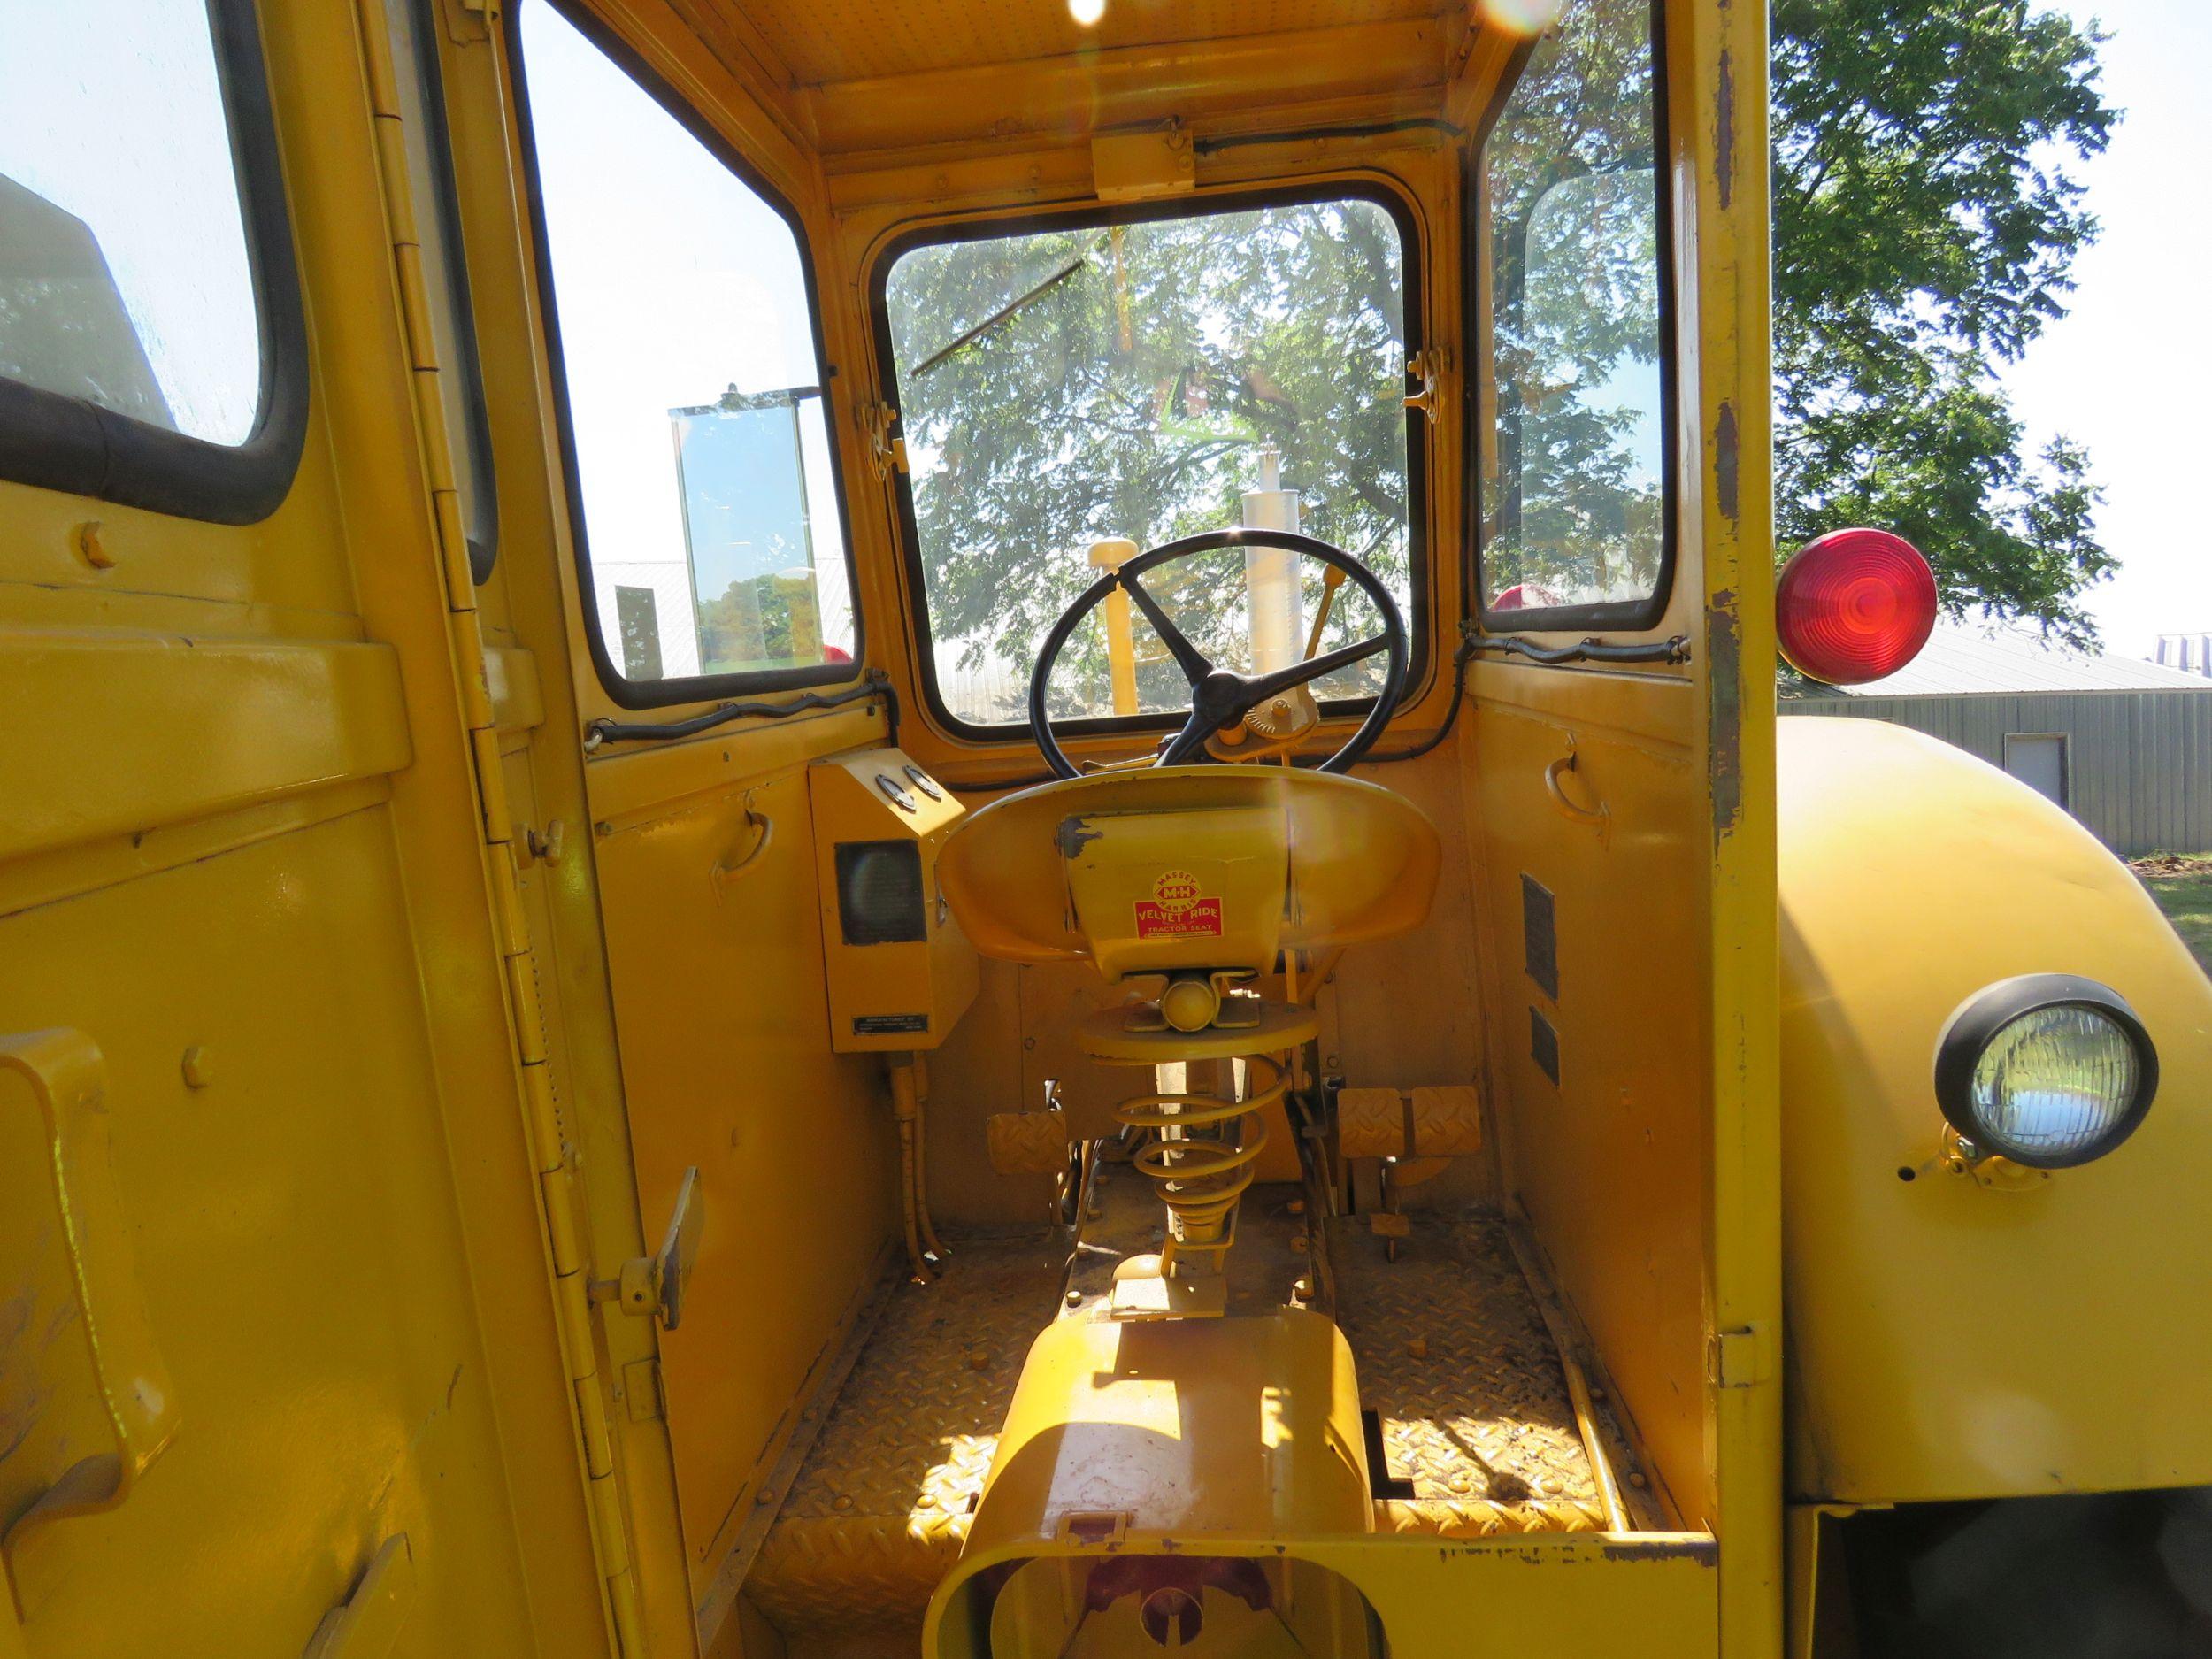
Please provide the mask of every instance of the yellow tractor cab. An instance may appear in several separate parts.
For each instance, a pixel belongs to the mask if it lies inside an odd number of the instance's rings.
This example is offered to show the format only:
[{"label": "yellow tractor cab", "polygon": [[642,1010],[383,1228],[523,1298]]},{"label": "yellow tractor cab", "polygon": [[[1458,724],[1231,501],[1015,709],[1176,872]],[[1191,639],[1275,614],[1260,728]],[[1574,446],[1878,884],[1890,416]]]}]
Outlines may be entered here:
[{"label": "yellow tractor cab", "polygon": [[1927,563],[1883,528],[1840,524],[1777,569],[1770,504],[1766,20],[1741,0],[121,0],[0,9],[0,1658],[1139,1659],[1154,1653],[1422,1659],[1558,1651],[1741,1659],[2203,1653],[2212,1624],[2211,987],[2126,869],[2055,804],[1960,749],[1877,721],[1774,718],[1778,663],[1837,684],[1893,672],[1929,638],[1939,595]]}]

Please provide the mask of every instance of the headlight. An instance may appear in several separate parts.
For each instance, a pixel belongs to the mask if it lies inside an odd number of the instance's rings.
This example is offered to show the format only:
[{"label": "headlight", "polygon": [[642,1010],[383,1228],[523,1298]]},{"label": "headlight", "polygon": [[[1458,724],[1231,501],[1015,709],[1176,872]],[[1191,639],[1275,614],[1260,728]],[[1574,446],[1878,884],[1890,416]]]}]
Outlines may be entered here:
[{"label": "headlight", "polygon": [[2037,974],[2001,981],[1972,996],[1955,1012],[1939,1040],[1935,1065],[1936,1094],[1952,1127],[1978,1148],[2032,1167],[2055,1170],[2085,1164],[2114,1150],[2138,1126],[2152,1103],[2158,1075],[2155,1050],[2131,1008],[2115,991],[2093,980],[2065,974]]}]

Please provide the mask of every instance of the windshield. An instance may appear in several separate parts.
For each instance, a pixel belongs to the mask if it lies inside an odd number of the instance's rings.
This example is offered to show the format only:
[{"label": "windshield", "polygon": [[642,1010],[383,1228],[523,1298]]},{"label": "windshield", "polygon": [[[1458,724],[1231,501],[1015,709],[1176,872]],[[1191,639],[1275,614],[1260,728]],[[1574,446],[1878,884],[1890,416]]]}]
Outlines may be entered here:
[{"label": "windshield", "polygon": [[[991,726],[1020,719],[1036,646],[1067,603],[1100,575],[1093,544],[1120,538],[1145,549],[1187,534],[1249,523],[1303,531],[1358,555],[1381,575],[1409,617],[1411,590],[1403,250],[1396,220],[1375,201],[1343,199],[972,239],[910,250],[889,271],[886,301],[936,677],[944,710],[960,721]],[[1321,608],[1325,566],[1299,559],[1298,582],[1270,584],[1280,566],[1233,549],[1171,563],[1146,579],[1164,610],[1222,665],[1266,668],[1286,639],[1302,655]],[[1064,650],[1049,706],[1063,718],[1180,711],[1189,701],[1182,678],[1141,622],[1135,628],[1136,696],[1115,696],[1104,618],[1095,611]],[[1324,649],[1380,632],[1372,604],[1348,586],[1333,592],[1317,646]],[[1324,701],[1371,695],[1384,664],[1372,658],[1316,682]],[[1263,590],[1259,661],[1251,652],[1253,581]]]}]

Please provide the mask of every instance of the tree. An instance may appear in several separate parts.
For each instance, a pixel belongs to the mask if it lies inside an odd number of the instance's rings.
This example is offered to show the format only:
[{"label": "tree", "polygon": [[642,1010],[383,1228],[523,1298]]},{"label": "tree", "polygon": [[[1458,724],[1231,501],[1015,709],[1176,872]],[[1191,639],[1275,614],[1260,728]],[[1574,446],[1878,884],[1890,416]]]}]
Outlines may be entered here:
[{"label": "tree", "polygon": [[[1302,491],[1306,531],[1365,555],[1386,576],[1405,576],[1408,497],[1400,237],[1387,212],[1369,202],[1348,199],[948,243],[915,250],[892,270],[887,293],[933,628],[972,668],[993,659],[1025,672],[1042,632],[1095,575],[1082,557],[1093,539],[1124,535],[1144,546],[1239,522],[1240,493],[1254,487],[1262,449],[1277,451],[1285,480]],[[1234,661],[1242,556],[1199,557],[1153,578],[1157,596],[1193,636]],[[1092,712],[1103,706],[1103,656],[1094,630],[1071,641],[1056,690],[1063,713]],[[1144,707],[1181,707],[1188,695],[1171,664],[1140,664]],[[1348,634],[1356,607],[1348,598],[1333,612],[1332,644]]]},{"label": "tree", "polygon": [[2079,595],[2117,566],[2096,537],[2088,457],[2062,437],[2032,456],[1993,370],[2015,360],[2064,308],[2070,262],[2098,228],[2069,165],[2103,149],[2117,116],[2099,94],[2095,49],[2104,36],[2020,0],[1773,0],[1774,306],[1777,521],[1780,552],[1846,523],[1895,529],[1928,554],[1949,611],[2029,619],[2071,644],[2095,640]]}]

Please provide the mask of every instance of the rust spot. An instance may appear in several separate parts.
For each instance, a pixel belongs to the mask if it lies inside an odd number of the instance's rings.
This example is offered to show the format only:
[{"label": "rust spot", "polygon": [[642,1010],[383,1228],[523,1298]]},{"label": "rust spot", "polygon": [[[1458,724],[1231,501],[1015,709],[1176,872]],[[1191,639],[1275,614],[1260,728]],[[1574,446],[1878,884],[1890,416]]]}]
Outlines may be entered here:
[{"label": "rust spot", "polygon": [[1714,847],[1733,832],[1740,818],[1742,804],[1741,732],[1741,643],[1738,593],[1731,589],[1716,592],[1707,608],[1706,627],[1709,691],[1708,740]]},{"label": "rust spot", "polygon": [[1724,48],[1718,59],[1714,130],[1715,178],[1719,208],[1726,211],[1732,204],[1735,161],[1732,63],[1730,52]]},{"label": "rust spot", "polygon": [[1611,1543],[1602,1547],[1602,1556],[1609,1561],[1643,1561],[1692,1559],[1709,1568],[1717,1566],[1717,1550],[1711,1540],[1701,1539]]},{"label": "rust spot", "polygon": [[1716,505],[1732,527],[1740,527],[1740,436],[1738,419],[1732,401],[1723,400],[1716,424],[1713,441]]}]

